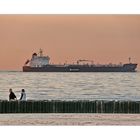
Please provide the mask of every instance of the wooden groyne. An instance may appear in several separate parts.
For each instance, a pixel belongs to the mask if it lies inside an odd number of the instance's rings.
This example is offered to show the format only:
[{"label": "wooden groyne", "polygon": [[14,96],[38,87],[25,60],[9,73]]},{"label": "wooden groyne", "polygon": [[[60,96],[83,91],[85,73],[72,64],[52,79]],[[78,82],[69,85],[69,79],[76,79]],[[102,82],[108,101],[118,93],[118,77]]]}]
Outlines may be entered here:
[{"label": "wooden groyne", "polygon": [[134,114],[132,113],[140,113],[140,101],[105,101],[101,100],[91,101],[55,101],[57,100],[53,101],[6,101],[2,100],[1,102],[0,100],[0,113],[128,113]]}]

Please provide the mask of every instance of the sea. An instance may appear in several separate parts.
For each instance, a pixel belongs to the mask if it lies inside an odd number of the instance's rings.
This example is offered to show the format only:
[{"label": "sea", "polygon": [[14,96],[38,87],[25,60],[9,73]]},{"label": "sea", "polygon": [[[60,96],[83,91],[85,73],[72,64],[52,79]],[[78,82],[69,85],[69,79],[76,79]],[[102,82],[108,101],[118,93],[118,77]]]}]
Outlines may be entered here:
[{"label": "sea", "polygon": [[[18,99],[20,99],[21,89],[25,89],[27,96],[27,100],[129,100],[140,101],[140,72],[132,73],[72,73],[36,73],[32,73],[17,71],[0,71],[0,100],[9,100],[9,88],[12,88]],[[71,114],[64,113],[58,114],[51,114],[45,113],[47,114],[0,114],[0,125],[60,125],[82,125],[80,126],[95,125],[140,125],[140,114],[77,114],[79,113]]]},{"label": "sea", "polygon": [[11,71],[1,71],[0,74],[0,100],[8,100],[9,96],[9,89],[12,88],[18,99],[20,98],[21,90],[21,89],[25,89],[27,95],[27,99],[30,100],[140,100],[140,72],[128,73],[104,73],[106,72],[100,73],[52,73],[54,72],[46,73],[48,72],[40,73],[31,72]]}]

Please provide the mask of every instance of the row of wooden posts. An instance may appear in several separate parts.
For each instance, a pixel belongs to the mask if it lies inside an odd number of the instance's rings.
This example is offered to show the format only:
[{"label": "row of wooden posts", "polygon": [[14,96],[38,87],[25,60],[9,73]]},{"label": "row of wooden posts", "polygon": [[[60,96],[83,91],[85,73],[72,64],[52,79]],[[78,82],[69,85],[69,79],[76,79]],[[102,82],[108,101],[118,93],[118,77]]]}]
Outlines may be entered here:
[{"label": "row of wooden posts", "polygon": [[0,103],[0,113],[128,113],[140,113],[140,101],[105,101],[101,100],[91,101],[55,101],[57,100],[51,101],[7,101],[1,100]]}]

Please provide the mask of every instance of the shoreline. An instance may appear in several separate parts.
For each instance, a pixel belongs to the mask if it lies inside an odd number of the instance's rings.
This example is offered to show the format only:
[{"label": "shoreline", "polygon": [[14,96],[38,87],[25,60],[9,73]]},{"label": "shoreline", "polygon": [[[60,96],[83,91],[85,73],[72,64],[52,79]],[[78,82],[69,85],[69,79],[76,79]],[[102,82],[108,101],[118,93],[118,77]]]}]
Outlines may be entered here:
[{"label": "shoreline", "polygon": [[80,114],[76,113],[72,114],[62,113],[64,114],[0,114],[0,125],[9,125],[18,126],[23,125],[30,126],[37,126],[41,125],[54,126],[58,125],[61,126],[110,126],[114,125],[123,126],[140,126],[140,114]]}]

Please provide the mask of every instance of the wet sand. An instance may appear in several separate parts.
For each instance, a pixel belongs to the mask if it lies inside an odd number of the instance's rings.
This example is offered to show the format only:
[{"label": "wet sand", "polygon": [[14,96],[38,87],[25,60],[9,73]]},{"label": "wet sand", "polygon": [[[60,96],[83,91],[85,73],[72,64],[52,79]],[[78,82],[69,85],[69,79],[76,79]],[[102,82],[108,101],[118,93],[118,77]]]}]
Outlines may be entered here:
[{"label": "wet sand", "polygon": [[51,126],[60,125],[70,125],[91,126],[95,126],[102,125],[100,126],[109,125],[119,125],[132,126],[130,125],[136,126],[140,126],[140,114],[0,114],[0,125],[47,125]]}]

